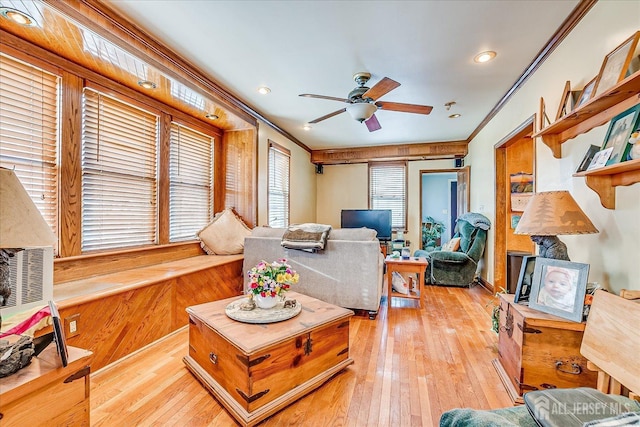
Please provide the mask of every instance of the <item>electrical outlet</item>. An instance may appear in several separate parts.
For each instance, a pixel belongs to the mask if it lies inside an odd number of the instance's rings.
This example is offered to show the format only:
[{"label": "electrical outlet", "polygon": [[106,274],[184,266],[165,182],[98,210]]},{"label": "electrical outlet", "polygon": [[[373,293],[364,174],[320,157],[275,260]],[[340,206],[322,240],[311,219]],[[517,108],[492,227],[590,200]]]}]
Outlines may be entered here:
[{"label": "electrical outlet", "polygon": [[78,322],[80,314],[79,313],[68,317],[64,318],[65,330],[65,334],[67,338],[75,336],[79,334],[79,326]]}]

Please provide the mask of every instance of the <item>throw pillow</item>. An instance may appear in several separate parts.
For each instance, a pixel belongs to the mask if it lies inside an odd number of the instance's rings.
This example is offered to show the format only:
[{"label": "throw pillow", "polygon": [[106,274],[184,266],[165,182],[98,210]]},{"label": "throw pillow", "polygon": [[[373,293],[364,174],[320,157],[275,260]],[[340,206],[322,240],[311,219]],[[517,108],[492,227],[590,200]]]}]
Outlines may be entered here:
[{"label": "throw pillow", "polygon": [[210,255],[224,255],[239,254],[243,253],[244,245],[244,238],[251,235],[251,231],[242,220],[235,213],[230,207],[215,215],[214,219],[205,227],[196,234],[201,243],[201,246],[206,253]]},{"label": "throw pillow", "polygon": [[457,238],[453,238],[447,242],[447,243],[442,246],[442,251],[448,251],[453,252],[457,251],[460,247],[460,237],[455,237]]}]

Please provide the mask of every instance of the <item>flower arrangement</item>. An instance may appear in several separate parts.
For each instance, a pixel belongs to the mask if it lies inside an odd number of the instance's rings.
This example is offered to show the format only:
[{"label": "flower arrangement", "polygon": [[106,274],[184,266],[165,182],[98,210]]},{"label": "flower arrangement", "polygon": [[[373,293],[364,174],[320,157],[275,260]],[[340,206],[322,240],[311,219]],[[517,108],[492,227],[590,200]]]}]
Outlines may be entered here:
[{"label": "flower arrangement", "polygon": [[261,295],[262,297],[271,296],[280,296],[289,289],[292,284],[296,284],[299,280],[299,274],[294,271],[287,263],[287,259],[280,259],[269,264],[263,260],[259,263],[248,272],[249,280],[249,291],[254,295]]}]

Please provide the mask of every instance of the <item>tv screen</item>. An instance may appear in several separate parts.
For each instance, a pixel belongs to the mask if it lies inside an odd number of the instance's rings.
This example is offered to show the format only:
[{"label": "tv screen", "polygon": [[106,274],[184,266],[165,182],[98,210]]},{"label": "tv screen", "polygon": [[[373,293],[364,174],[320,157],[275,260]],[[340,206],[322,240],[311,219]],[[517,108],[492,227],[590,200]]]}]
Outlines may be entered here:
[{"label": "tv screen", "polygon": [[341,228],[359,228],[364,227],[376,230],[378,240],[391,240],[392,225],[391,227],[392,215],[391,210],[375,210],[364,209],[360,210],[341,210]]}]

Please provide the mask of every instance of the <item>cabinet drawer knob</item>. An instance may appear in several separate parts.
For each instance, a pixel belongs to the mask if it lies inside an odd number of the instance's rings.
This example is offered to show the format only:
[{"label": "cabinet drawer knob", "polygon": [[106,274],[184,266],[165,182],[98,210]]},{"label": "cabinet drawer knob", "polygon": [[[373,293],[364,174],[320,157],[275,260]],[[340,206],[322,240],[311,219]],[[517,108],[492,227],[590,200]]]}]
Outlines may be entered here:
[{"label": "cabinet drawer knob", "polygon": [[215,365],[217,365],[218,361],[218,357],[215,353],[211,352],[209,355],[209,358],[211,362]]},{"label": "cabinet drawer knob", "polygon": [[580,365],[576,363],[572,363],[571,366],[572,370],[563,369],[564,362],[560,361],[556,361],[555,366],[557,371],[565,373],[574,375],[578,375],[582,373],[582,369]]}]

